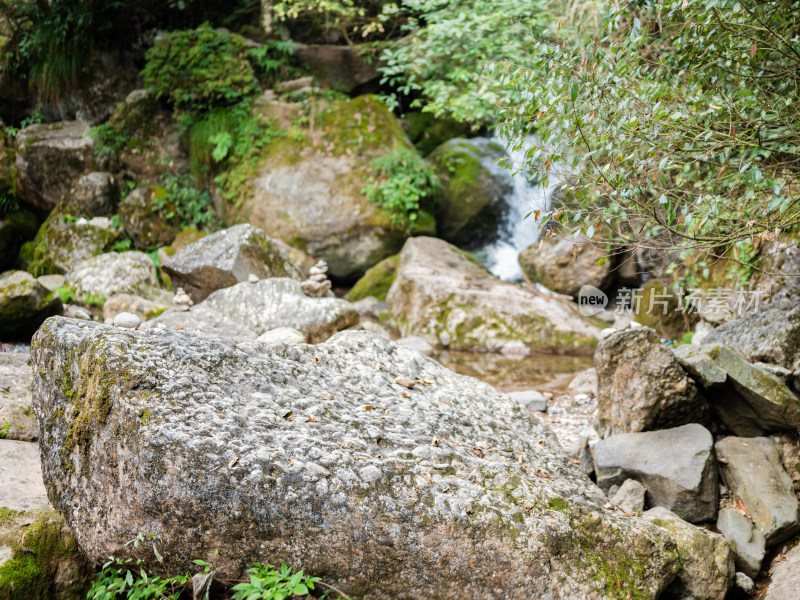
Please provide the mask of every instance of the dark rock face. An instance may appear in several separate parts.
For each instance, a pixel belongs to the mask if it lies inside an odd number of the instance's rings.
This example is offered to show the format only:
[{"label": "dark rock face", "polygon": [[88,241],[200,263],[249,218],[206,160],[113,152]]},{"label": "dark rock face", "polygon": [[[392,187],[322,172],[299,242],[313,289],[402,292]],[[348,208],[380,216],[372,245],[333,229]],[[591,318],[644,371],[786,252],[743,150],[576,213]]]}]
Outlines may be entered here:
[{"label": "dark rock face", "polygon": [[598,442],[592,449],[598,485],[606,491],[630,478],[641,482],[647,489],[646,499],[649,506],[660,506],[675,512],[682,518],[692,522],[700,522],[712,519],[716,516],[718,497],[718,473],[713,450],[713,439],[709,431],[695,423],[667,430],[642,433],[619,434]]},{"label": "dark rock face", "polygon": [[162,267],[169,277],[174,288],[182,287],[197,304],[215,291],[247,280],[251,274],[261,279],[275,277],[287,277],[299,280],[304,278],[300,269],[278,243],[259,229],[247,224],[241,224],[207,236],[182,248],[174,255],[166,260]]},{"label": "dark rock face", "polygon": [[692,379],[688,377],[671,351],[663,345],[655,332],[648,328],[640,328],[616,333],[600,341],[595,354],[595,366],[598,378],[598,431],[603,438],[612,434],[653,430],[673,427],[692,422],[704,423],[711,417],[708,405]]},{"label": "dark rock face", "polygon": [[[604,512],[600,491],[564,455],[553,435],[534,415],[484,383],[455,374],[416,352],[362,332],[345,332],[320,345],[268,345],[210,339],[179,332],[127,331],[92,323],[52,318],[40,329],[31,347],[35,364],[34,409],[43,431],[43,473],[51,496],[92,561],[134,551],[123,543],[140,533],[160,535],[168,569],[187,569],[192,559],[220,549],[214,563],[221,576],[237,576],[254,560],[266,562],[284,559],[337,582],[346,593],[380,599],[407,598],[598,599],[623,581],[644,598],[656,598],[678,571],[675,545],[665,533],[644,521]],[[422,381],[411,390],[395,382],[399,376]],[[496,576],[500,564],[506,577]]]},{"label": "dark rock face", "polygon": [[378,69],[379,64],[377,60],[367,60],[364,53],[370,50],[363,50],[356,45],[311,45],[299,44],[296,50],[296,56],[299,61],[307,66],[316,79],[329,85],[332,89],[345,93],[352,93],[360,87],[372,81],[376,81],[380,76]]}]

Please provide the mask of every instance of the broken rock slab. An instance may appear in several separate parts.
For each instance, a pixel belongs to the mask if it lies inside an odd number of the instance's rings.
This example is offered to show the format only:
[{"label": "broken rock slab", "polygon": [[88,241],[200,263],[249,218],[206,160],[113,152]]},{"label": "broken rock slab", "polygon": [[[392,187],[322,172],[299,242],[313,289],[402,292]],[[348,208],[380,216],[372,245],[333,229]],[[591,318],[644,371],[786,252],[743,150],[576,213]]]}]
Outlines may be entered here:
[{"label": "broken rock slab", "polygon": [[766,539],[763,533],[754,524],[750,518],[730,508],[721,508],[719,512],[716,525],[721,534],[732,543],[735,555],[735,560],[737,568],[752,578],[756,578],[760,572],[761,566],[766,550]]}]

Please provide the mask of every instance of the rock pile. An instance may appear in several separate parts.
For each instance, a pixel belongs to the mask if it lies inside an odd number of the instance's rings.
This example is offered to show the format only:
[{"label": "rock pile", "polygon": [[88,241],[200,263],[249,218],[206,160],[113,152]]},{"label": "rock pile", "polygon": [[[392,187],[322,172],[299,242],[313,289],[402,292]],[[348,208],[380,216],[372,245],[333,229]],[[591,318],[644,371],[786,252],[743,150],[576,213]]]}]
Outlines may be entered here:
[{"label": "rock pile", "polygon": [[330,292],[332,284],[327,277],[328,267],[326,261],[320,259],[309,271],[309,278],[301,283],[301,290],[308,296],[318,298],[326,295]]}]

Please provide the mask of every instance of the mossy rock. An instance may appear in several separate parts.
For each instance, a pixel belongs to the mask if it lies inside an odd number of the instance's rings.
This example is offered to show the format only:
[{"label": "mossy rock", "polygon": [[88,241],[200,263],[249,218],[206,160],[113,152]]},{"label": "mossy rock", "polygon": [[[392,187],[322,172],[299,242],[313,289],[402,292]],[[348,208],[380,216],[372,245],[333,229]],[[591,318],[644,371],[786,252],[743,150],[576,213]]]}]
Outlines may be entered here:
[{"label": "mossy rock", "polygon": [[396,277],[399,255],[395,255],[381,261],[376,265],[370,268],[356,283],[350,291],[347,297],[349,300],[354,302],[371,296],[379,300],[384,301],[389,290]]},{"label": "mossy rock", "polygon": [[60,297],[35,280],[30,274],[23,271],[9,271],[0,276],[0,329],[3,341],[19,339],[25,339],[33,334],[45,319],[51,316],[63,314],[63,305]]},{"label": "mossy rock", "polygon": [[77,263],[83,260],[110,250],[119,237],[120,232],[112,227],[109,219],[100,217],[89,220],[76,219],[70,215],[55,210],[43,223],[33,242],[33,254],[27,270],[36,277],[48,274],[64,274]]},{"label": "mossy rock", "polygon": [[171,244],[159,248],[156,255],[158,260],[157,266],[159,278],[166,289],[172,290],[172,285],[169,276],[162,268],[167,259],[175,255],[178,250],[199,240],[209,234],[189,227],[179,232],[175,237]]},{"label": "mossy rock", "polygon": [[0,600],[82,600],[91,583],[93,570],[86,559],[80,553],[75,537],[65,524],[63,518],[51,509],[21,512],[0,507]]},{"label": "mossy rock", "polygon": [[13,265],[24,242],[35,237],[40,225],[40,220],[34,212],[25,208],[21,208],[0,218],[0,271]]},{"label": "mossy rock", "polygon": [[427,156],[442,144],[454,138],[461,138],[468,137],[470,130],[469,124],[461,123],[449,118],[440,118],[426,112],[408,112],[403,115],[408,136],[423,156]]},{"label": "mossy rock", "polygon": [[693,330],[698,318],[695,311],[679,311],[680,299],[672,290],[669,283],[663,280],[650,279],[636,294],[637,301],[634,305],[635,319],[638,323],[656,330],[664,339],[681,339],[685,333]]},{"label": "mossy rock", "polygon": [[505,155],[505,148],[487,139],[451,139],[436,149],[429,157],[442,184],[436,214],[439,236],[459,246],[476,247],[496,239],[498,229],[507,207],[506,197],[512,192],[512,181],[510,172],[492,162]]},{"label": "mossy rock", "polygon": [[164,197],[167,193],[164,188],[141,187],[132,191],[119,205],[119,219],[126,232],[133,242],[136,248],[147,250],[170,244],[180,232],[180,221],[175,212],[173,205],[168,203],[162,209],[158,209],[155,203],[159,196]]}]

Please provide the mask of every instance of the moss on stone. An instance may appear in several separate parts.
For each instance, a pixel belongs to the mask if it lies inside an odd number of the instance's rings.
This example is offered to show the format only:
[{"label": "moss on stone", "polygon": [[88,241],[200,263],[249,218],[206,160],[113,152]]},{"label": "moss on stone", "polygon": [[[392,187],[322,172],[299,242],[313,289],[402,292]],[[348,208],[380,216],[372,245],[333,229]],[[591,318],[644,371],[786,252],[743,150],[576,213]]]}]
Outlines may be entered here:
[{"label": "moss on stone", "polygon": [[367,270],[363,277],[358,280],[349,293],[347,297],[349,300],[354,302],[372,296],[384,302],[389,289],[396,278],[399,255],[395,255],[381,261],[373,267]]}]

